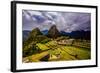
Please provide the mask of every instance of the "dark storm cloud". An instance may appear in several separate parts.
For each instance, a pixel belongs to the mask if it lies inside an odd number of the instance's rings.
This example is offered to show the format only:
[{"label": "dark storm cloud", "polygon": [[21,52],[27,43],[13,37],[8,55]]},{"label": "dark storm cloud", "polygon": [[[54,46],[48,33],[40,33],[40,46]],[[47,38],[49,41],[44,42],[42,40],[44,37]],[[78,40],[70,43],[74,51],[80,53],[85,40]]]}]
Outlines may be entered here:
[{"label": "dark storm cloud", "polygon": [[23,30],[31,30],[37,27],[41,29],[39,30],[43,30],[48,29],[53,25],[55,24],[60,31],[62,30],[63,31],[69,32],[79,30],[86,30],[84,31],[90,30],[91,14],[89,13],[83,13],[69,12],[54,12],[40,11],[33,11],[23,10]]}]

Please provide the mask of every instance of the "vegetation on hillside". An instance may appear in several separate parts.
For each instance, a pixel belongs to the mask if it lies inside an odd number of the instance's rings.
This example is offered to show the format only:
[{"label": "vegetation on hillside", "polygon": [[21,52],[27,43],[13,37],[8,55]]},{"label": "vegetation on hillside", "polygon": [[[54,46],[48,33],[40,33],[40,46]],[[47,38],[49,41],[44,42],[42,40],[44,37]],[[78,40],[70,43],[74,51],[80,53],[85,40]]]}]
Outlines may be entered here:
[{"label": "vegetation on hillside", "polygon": [[39,29],[38,28],[34,29],[31,31],[27,40],[23,42],[23,62],[26,63],[33,62],[48,61],[61,61],[76,60],[86,60],[91,58],[91,49],[90,38],[89,40],[85,39],[81,38],[83,39],[79,38],[75,39],[76,38],[72,38],[69,36],[61,35],[59,31],[58,30],[55,25],[53,25],[48,32],[48,35],[43,35]]}]

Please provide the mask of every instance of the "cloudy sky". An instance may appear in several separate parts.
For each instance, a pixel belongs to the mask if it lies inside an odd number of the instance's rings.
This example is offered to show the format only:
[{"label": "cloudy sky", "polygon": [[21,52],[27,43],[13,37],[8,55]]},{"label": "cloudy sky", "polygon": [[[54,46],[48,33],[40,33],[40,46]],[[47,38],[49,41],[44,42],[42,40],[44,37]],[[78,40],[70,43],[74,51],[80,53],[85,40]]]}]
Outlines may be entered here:
[{"label": "cloudy sky", "polygon": [[31,30],[37,27],[42,31],[45,30],[49,30],[49,29],[52,25],[56,25],[60,32],[61,31],[69,32],[73,31],[82,30],[86,31],[90,30],[91,24],[91,14],[89,13],[84,13],[70,12],[57,12],[45,11],[41,11],[23,10],[22,12],[23,26],[23,30]]}]

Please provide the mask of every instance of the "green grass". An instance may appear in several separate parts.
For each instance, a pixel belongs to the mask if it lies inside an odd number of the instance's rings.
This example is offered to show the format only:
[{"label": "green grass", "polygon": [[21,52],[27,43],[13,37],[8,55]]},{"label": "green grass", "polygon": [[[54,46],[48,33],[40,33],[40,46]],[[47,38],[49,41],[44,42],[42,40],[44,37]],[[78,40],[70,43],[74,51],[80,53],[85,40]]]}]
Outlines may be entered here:
[{"label": "green grass", "polygon": [[83,49],[84,48],[79,48],[71,46],[67,46],[63,48],[66,48],[64,50],[68,52],[69,54],[73,55],[77,55],[77,58],[80,59],[89,59],[90,57],[90,53],[91,55],[90,51],[86,50],[85,48]]},{"label": "green grass", "polygon": [[25,58],[24,59],[29,61],[27,62],[39,62],[40,60],[41,59],[45,57],[45,56],[49,54],[50,56],[48,60],[49,61],[61,61],[76,60],[83,60],[90,59],[91,55],[91,54],[90,50],[87,50],[87,48],[78,47],[74,46],[70,46],[64,45],[66,46],[62,45],[59,45],[55,42],[57,41],[49,41],[49,42],[42,44],[44,43],[38,43],[35,45],[39,48],[37,49],[41,49],[43,52],[35,54],[32,55]]},{"label": "green grass", "polygon": [[34,54],[30,56],[24,58],[24,62],[26,60],[28,60],[28,62],[38,62],[39,60],[47,55],[48,55],[48,51],[46,51],[41,53],[35,54]]},{"label": "green grass", "polygon": [[39,43],[35,45],[37,46],[37,47],[42,50],[46,50],[50,48],[48,47],[44,44]]}]

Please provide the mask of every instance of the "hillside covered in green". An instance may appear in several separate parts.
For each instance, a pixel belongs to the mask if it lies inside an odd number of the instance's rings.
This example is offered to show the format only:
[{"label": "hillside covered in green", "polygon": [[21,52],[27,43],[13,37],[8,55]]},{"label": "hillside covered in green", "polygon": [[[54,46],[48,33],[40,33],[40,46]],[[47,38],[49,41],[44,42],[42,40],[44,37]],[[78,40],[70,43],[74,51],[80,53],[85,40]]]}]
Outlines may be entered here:
[{"label": "hillside covered in green", "polygon": [[40,62],[47,61],[45,62],[52,61],[62,61],[77,60],[86,60],[91,59],[91,48],[90,39],[78,38],[71,37],[67,35],[62,35],[58,30],[56,27],[56,25],[53,25],[49,30],[47,35],[45,35],[38,29],[40,28],[36,28],[34,29],[30,32],[28,37],[27,40],[23,41],[23,61],[24,63],[35,62]]}]

